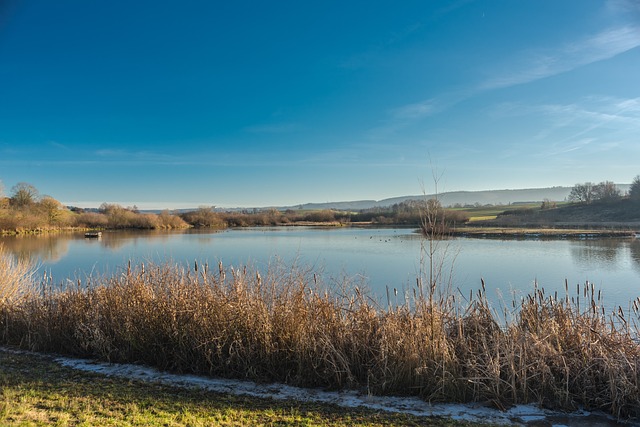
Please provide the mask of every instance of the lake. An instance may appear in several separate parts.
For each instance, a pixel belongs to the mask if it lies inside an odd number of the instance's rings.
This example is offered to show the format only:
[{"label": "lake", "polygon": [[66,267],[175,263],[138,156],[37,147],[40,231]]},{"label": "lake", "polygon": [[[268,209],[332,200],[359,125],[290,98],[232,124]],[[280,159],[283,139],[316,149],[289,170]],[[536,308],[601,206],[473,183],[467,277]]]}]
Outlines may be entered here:
[{"label": "lake", "polygon": [[[163,263],[167,261],[192,266],[195,261],[217,265],[220,260],[226,267],[247,265],[263,270],[277,262],[313,268],[327,284],[346,280],[370,289],[373,294],[386,301],[387,292],[412,293],[423,265],[425,241],[411,228],[354,228],[275,227],[234,229],[217,232],[196,230],[132,232],[128,231],[105,232],[101,239],[87,239],[81,234],[0,237],[0,241],[13,253],[33,259],[39,264],[39,275],[50,274],[55,284],[106,274],[116,274],[125,270],[129,260],[135,263]],[[446,252],[445,261],[435,263],[443,266],[445,279],[455,291],[467,296],[479,288],[481,277],[486,281],[488,297],[495,303],[510,304],[514,295],[518,298],[532,290],[535,281],[549,294],[565,295],[565,278],[569,284],[571,296],[576,293],[576,285],[591,282],[601,289],[606,306],[629,308],[632,300],[640,296],[640,239],[615,239],[611,238],[574,240],[542,239],[508,239],[456,238],[439,242],[439,254]]]}]

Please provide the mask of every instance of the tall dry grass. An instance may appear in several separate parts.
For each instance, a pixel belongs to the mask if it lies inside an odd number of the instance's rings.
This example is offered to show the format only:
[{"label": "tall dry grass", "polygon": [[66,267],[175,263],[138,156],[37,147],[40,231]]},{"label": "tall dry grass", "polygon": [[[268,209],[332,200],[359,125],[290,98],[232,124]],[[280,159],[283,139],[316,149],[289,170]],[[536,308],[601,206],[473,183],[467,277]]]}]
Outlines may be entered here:
[{"label": "tall dry grass", "polygon": [[30,261],[17,258],[10,254],[0,242],[0,306],[12,303],[16,298],[34,290],[33,279],[35,271],[35,267]]},{"label": "tall dry grass", "polygon": [[426,299],[418,294],[396,304],[380,305],[358,287],[329,288],[310,271],[276,265],[263,274],[251,269],[196,264],[186,267],[169,264],[129,267],[122,274],[54,291],[44,282],[40,292],[0,305],[0,342],[34,350],[56,352],[120,362],[146,363],[166,370],[330,388],[358,388],[374,394],[415,395],[430,401],[487,403],[501,408],[520,403],[536,403],[560,409],[599,409],[623,418],[640,416],[640,351],[637,328],[627,312],[606,313],[594,288],[589,284],[560,296],[547,296],[540,288],[518,303],[513,313],[495,314],[482,289],[465,305],[451,297]]}]

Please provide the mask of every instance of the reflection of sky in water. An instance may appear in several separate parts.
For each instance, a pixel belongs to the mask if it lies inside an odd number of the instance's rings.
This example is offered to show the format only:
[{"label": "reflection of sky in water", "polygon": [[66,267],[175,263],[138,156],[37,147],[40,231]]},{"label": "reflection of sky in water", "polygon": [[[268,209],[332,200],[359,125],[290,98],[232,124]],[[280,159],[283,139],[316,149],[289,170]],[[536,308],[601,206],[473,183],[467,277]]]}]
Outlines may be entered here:
[{"label": "reflection of sky in water", "polygon": [[[215,266],[220,260],[226,267],[250,265],[266,271],[270,263],[282,262],[286,265],[295,264],[322,272],[327,283],[349,275],[356,282],[364,281],[378,296],[386,296],[386,288],[412,293],[421,269],[421,238],[410,229],[310,228],[291,227],[287,228],[254,228],[216,232],[106,232],[101,239],[85,239],[80,235],[46,238],[0,239],[12,251],[29,254],[40,259],[43,268],[52,273],[55,282],[59,283],[67,279],[84,278],[88,275],[115,274],[123,271],[129,261],[163,263],[167,261],[193,266],[194,259]],[[556,292],[564,297],[566,278],[573,293],[577,285],[589,281],[602,288],[606,303],[628,307],[629,301],[640,295],[640,241],[611,239],[571,240],[502,240],[461,238],[438,243],[448,250],[448,257],[442,265],[444,280],[448,281],[452,271],[451,284],[465,296],[479,288],[481,277],[485,280],[490,298],[496,300],[499,294],[510,304],[512,290],[518,297],[530,291],[535,280],[549,295]]]},{"label": "reflection of sky in water", "polygon": [[632,260],[629,253],[629,241],[611,239],[591,240],[476,240],[469,239],[462,243],[463,249],[456,265],[461,273],[471,280],[479,274],[485,279],[488,287],[500,289],[508,303],[512,289],[516,295],[522,295],[530,290],[535,280],[548,296],[556,292],[561,296],[565,295],[565,279],[569,282],[570,295],[575,294],[576,285],[590,281],[603,290],[605,303],[629,307],[629,301],[640,295],[640,271],[637,263]]}]

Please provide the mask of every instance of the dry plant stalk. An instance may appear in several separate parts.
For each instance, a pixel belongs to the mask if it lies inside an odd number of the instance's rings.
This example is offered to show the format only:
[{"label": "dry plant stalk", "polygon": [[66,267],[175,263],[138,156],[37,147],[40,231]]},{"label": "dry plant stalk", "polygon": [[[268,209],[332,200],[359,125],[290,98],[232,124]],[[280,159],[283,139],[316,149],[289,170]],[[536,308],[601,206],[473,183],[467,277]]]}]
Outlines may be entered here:
[{"label": "dry plant stalk", "polygon": [[16,258],[7,251],[1,243],[0,245],[0,305],[10,303],[17,297],[33,290],[33,278],[35,271],[34,265],[29,261]]},{"label": "dry plant stalk", "polygon": [[331,289],[308,270],[273,264],[266,273],[247,268],[210,268],[197,264],[187,267],[172,264],[135,266],[120,274],[52,292],[30,294],[0,303],[0,342],[39,351],[50,351],[117,362],[145,363],[166,370],[330,388],[355,388],[376,394],[415,395],[430,401],[489,403],[502,408],[521,403],[537,403],[561,409],[601,409],[624,419],[640,416],[640,352],[637,329],[631,318],[638,312],[604,314],[600,298],[590,283],[583,287],[578,295],[548,296],[540,288],[524,299],[511,320],[497,319],[482,289],[464,308],[453,303],[453,298],[431,298],[427,295],[399,305],[381,305],[357,286]]}]

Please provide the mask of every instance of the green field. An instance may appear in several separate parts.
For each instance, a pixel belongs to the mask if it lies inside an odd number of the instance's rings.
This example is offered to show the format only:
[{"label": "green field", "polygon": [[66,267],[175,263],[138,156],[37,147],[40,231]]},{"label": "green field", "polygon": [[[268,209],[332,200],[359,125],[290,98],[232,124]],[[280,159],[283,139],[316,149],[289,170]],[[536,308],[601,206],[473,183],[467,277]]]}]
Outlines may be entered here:
[{"label": "green field", "polygon": [[529,204],[505,205],[472,207],[452,208],[450,210],[466,213],[470,222],[495,219],[500,214],[507,210],[511,209],[540,208],[540,203],[531,203]]}]

